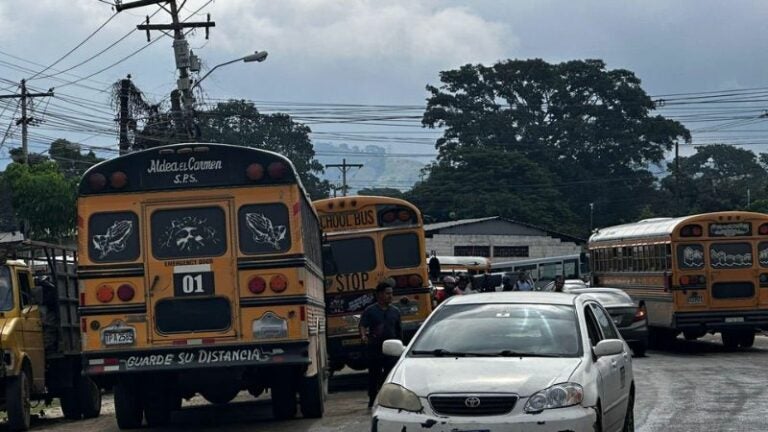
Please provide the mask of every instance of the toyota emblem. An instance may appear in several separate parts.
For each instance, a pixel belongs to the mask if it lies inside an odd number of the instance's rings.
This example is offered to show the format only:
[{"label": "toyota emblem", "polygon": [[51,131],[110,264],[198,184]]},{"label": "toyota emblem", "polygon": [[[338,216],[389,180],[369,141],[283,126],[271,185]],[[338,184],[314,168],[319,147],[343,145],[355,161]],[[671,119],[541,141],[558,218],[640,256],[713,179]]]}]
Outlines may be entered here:
[{"label": "toyota emblem", "polygon": [[480,406],[481,402],[479,398],[472,396],[474,397],[469,397],[465,399],[464,403],[466,407],[472,408],[476,408]]}]

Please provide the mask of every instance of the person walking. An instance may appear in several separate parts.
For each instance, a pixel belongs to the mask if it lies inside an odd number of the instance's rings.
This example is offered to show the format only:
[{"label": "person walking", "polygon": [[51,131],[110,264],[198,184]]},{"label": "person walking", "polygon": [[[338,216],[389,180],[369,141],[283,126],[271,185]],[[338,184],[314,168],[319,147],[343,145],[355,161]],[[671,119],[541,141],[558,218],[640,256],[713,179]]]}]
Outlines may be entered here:
[{"label": "person walking", "polygon": [[376,302],[365,309],[360,319],[359,330],[362,341],[367,345],[368,363],[368,408],[372,407],[376,396],[384,380],[398,359],[382,354],[383,341],[390,339],[402,339],[402,328],[400,312],[396,307],[392,306],[393,288],[389,282],[380,282],[376,288]]}]

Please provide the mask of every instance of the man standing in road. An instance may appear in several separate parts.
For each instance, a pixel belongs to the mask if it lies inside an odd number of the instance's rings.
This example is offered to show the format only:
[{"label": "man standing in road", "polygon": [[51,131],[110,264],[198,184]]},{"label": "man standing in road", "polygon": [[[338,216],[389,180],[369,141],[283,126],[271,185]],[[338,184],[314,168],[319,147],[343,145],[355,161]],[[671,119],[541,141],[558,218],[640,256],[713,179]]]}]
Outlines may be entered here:
[{"label": "man standing in road", "polygon": [[375,398],[385,378],[398,359],[383,355],[382,351],[383,341],[390,339],[402,339],[401,315],[398,309],[391,305],[393,296],[393,289],[391,284],[387,282],[380,282],[376,288],[376,302],[366,308],[361,317],[359,327],[360,335],[363,342],[367,344],[368,362],[369,367],[368,380],[368,408],[372,407]]}]

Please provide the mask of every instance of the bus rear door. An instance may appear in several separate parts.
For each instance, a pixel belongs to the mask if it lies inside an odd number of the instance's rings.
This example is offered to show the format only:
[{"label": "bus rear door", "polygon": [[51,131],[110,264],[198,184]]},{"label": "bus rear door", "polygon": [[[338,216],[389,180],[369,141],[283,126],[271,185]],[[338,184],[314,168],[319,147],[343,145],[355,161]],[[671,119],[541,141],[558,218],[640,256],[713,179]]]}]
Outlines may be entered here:
[{"label": "bus rear door", "polygon": [[217,200],[204,202],[149,205],[144,206],[145,233],[146,243],[151,249],[146,255],[147,281],[150,322],[154,324],[154,331],[149,333],[153,342],[172,341],[183,339],[234,337],[238,335],[237,302],[238,296],[234,254],[232,202]]}]

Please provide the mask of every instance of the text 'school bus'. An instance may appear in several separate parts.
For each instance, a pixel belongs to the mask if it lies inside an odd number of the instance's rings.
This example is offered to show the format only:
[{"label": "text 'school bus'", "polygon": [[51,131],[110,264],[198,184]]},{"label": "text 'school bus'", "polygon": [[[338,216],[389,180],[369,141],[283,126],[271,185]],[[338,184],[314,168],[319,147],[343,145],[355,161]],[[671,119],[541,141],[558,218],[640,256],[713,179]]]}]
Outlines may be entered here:
[{"label": "text 'school bus'", "polygon": [[323,412],[326,362],[323,281],[319,222],[291,162],[279,154],[247,147],[196,143],[164,146],[122,156],[96,165],[85,173],[79,186],[78,228],[81,328],[87,374],[98,380],[115,383],[116,420],[121,428],[139,427],[144,416],[150,426],[168,423],[171,411],[180,408],[181,400],[199,393],[212,403],[226,403],[245,388],[256,397],[270,387],[275,417],[288,419],[296,414],[297,392],[304,417],[320,417]]},{"label": "text 'school bus'", "polygon": [[681,332],[689,339],[695,339],[707,333],[721,332],[724,345],[731,347],[750,347],[753,343],[756,330],[768,328],[768,215],[748,212],[729,211],[674,218],[660,218],[644,220],[635,223],[603,228],[591,236],[589,243],[594,284],[598,286],[622,288],[646,309],[654,335],[665,341]]},{"label": "text 'school bus'", "polygon": [[400,308],[404,337],[407,342],[430,313],[432,309],[425,254],[425,240],[421,213],[415,206],[406,201],[387,197],[365,196],[353,196],[320,200],[313,203],[320,219],[323,231],[330,245],[335,271],[326,271],[326,310],[328,318],[328,345],[331,368],[335,370],[341,369],[345,364],[354,369],[367,368],[366,351],[360,340],[358,328],[360,316],[364,309],[375,301],[375,288],[377,284],[391,278],[395,283],[393,304]]}]

